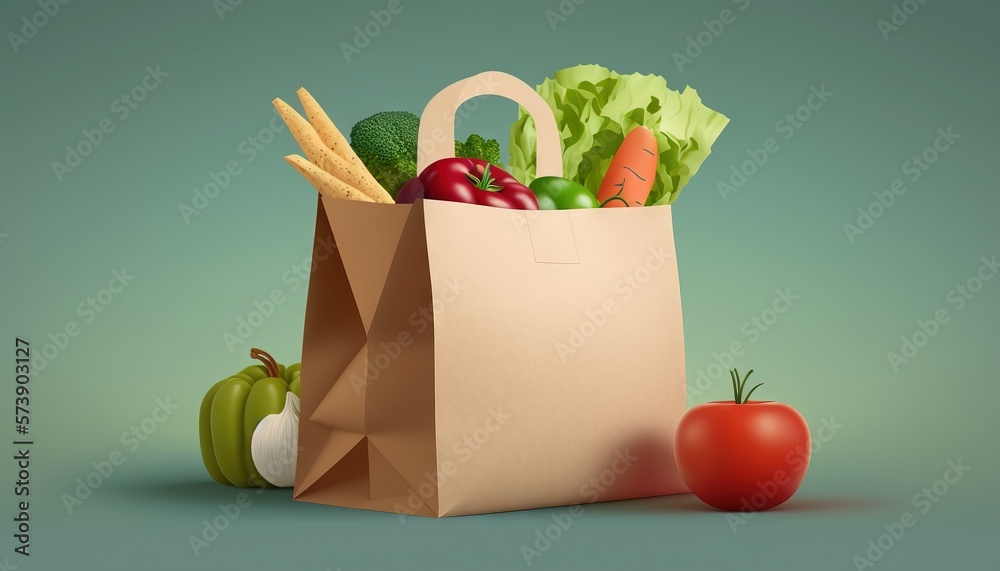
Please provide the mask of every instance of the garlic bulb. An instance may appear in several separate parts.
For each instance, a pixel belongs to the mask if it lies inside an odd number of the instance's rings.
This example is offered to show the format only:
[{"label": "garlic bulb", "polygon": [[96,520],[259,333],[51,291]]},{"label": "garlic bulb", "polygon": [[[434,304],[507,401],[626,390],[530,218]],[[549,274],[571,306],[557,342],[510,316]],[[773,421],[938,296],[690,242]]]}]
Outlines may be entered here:
[{"label": "garlic bulb", "polygon": [[279,487],[290,487],[294,485],[296,462],[298,447],[298,434],[300,398],[290,391],[286,395],[285,405],[281,413],[268,415],[260,421],[253,433],[251,441],[251,455],[254,465],[263,478],[273,485]]}]

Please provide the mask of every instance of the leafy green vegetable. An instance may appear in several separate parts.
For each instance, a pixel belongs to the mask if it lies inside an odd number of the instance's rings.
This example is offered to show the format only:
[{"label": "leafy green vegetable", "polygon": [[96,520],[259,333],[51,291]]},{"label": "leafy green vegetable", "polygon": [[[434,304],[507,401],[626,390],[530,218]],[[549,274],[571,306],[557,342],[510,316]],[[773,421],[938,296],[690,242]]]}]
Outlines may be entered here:
[{"label": "leafy green vegetable", "polygon": [[[561,132],[565,178],[578,182],[596,194],[611,160],[627,133],[636,126],[643,125],[654,131],[659,149],[659,162],[655,184],[646,204],[668,204],[675,201],[683,187],[698,170],[711,151],[711,146],[729,121],[727,117],[703,105],[696,91],[687,86],[682,93],[669,89],[663,76],[638,74],[622,75],[597,65],[583,65],[561,70],[538,86],[537,91],[552,109]],[[511,130],[509,173],[528,185],[535,177],[536,132],[533,120],[522,110]]]},{"label": "leafy green vegetable", "polygon": [[[351,146],[363,163],[382,186],[395,198],[400,188],[416,175],[416,165],[419,118],[412,113],[404,111],[388,111],[377,113],[356,123],[350,133]],[[473,133],[465,142],[455,141],[455,156],[463,158],[479,158],[501,168],[499,142],[494,139],[487,140]]]}]

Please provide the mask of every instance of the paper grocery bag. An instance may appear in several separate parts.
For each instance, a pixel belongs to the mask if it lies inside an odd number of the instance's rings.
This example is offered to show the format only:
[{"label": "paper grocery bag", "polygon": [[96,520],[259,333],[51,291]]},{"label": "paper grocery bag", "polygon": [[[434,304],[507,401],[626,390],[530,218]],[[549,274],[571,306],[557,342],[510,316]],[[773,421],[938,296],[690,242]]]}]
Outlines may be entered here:
[{"label": "paper grocery bag", "polygon": [[[679,287],[670,206],[560,211],[522,211],[430,200],[407,204],[380,204],[320,198],[315,235],[317,245],[336,243],[336,249],[316,247],[308,294],[302,372],[300,433],[294,498],[315,503],[438,517],[654,496],[686,491],[677,473],[672,454],[673,431],[685,408],[684,350]],[[451,85],[434,98],[421,116],[419,168],[453,153],[454,110],[466,99],[489,92],[513,99],[531,113],[538,127],[538,175],[562,173],[558,132],[550,109],[529,86],[504,73],[489,72]]]}]

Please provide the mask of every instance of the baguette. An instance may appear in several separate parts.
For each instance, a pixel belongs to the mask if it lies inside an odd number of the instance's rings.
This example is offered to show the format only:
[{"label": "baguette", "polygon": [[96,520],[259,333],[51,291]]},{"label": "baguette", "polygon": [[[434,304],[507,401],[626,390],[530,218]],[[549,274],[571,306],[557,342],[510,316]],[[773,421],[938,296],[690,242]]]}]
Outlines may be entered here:
[{"label": "baguette", "polygon": [[316,131],[321,141],[336,154],[346,161],[351,167],[375,187],[382,187],[371,174],[357,155],[347,140],[319,104],[303,86],[297,93],[308,120]]},{"label": "baguette", "polygon": [[360,191],[375,202],[386,203],[394,203],[388,192],[372,179],[368,180],[364,177],[346,161],[335,153],[322,142],[318,134],[311,124],[285,102],[280,99],[276,99],[272,102],[294,137],[312,164],[319,167],[335,178]]},{"label": "baguette", "polygon": [[339,179],[299,155],[289,155],[284,158],[323,195],[332,198],[357,200],[365,202],[374,202],[374,200],[360,191]]}]

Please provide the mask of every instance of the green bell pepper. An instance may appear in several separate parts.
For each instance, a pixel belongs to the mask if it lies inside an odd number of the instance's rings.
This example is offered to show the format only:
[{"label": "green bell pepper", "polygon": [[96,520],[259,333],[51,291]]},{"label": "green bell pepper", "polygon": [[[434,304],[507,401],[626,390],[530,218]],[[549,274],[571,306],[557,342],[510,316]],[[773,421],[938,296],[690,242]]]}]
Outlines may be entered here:
[{"label": "green bell pepper", "polygon": [[588,208],[597,208],[599,204],[595,196],[585,187],[574,181],[565,178],[552,176],[538,177],[530,183],[529,187],[535,194],[541,210],[558,210]]},{"label": "green bell pepper", "polygon": [[199,418],[199,434],[203,461],[211,477],[221,484],[242,487],[271,487],[254,466],[251,455],[251,442],[253,433],[259,422],[268,415],[280,413],[285,405],[286,393],[290,391],[299,396],[300,378],[300,366],[296,364],[286,368],[275,361],[267,352],[254,348],[249,355],[265,364],[248,367],[239,373],[216,383],[206,394],[201,406]]}]

